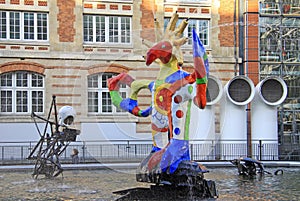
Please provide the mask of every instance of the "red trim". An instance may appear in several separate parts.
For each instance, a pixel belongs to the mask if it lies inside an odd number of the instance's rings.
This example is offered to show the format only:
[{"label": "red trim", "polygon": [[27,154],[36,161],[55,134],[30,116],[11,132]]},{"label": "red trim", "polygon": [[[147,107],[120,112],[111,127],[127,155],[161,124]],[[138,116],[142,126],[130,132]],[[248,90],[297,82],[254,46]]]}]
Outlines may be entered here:
[{"label": "red trim", "polygon": [[114,91],[112,90],[118,91],[120,86],[120,84],[125,84],[129,86],[130,87],[132,82],[135,80],[129,75],[125,73],[120,73],[118,76],[111,78],[108,80],[108,86],[110,91]]},{"label": "red trim", "polygon": [[151,126],[152,130],[160,132],[167,132],[168,131],[168,127],[160,128],[159,128],[154,124],[152,122]]},{"label": "red trim", "polygon": [[136,116],[140,116],[138,114],[140,110],[137,106],[132,109],[132,114],[134,114]]}]

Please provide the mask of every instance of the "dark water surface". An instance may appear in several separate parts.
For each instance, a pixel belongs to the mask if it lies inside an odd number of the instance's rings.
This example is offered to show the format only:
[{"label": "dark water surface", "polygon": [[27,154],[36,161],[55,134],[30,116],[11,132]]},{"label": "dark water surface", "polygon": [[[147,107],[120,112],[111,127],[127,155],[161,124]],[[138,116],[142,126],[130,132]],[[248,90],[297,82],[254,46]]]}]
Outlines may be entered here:
[{"label": "dark water surface", "polygon": [[[98,201],[115,200],[123,197],[112,192],[135,188],[149,188],[151,184],[135,182],[135,170],[105,170],[83,170],[65,171],[63,177],[59,177],[54,179],[45,179],[42,177],[35,180],[31,178],[31,172],[0,172],[0,200],[6,201],[13,200],[76,200]],[[219,201],[224,200],[228,201],[241,200],[245,201],[250,200],[284,200],[288,201],[295,200],[300,200],[300,172],[298,168],[282,168],[285,174],[274,176],[265,176],[261,178],[257,176],[251,179],[238,176],[236,168],[210,168],[210,173],[205,174],[206,179],[215,180],[218,191],[220,197],[215,200]],[[277,169],[267,168],[268,171],[273,172]],[[187,198],[181,200],[191,200]],[[134,199],[138,201],[143,199]]]},{"label": "dark water surface", "polygon": [[[276,201],[293,201],[300,201],[300,172],[299,168],[280,168],[284,171],[282,175],[266,175],[262,177],[257,176],[253,178],[249,178],[237,175],[237,170],[230,168],[225,168],[221,169],[210,169],[211,172],[205,177],[216,181],[219,194],[219,200],[258,200],[265,201],[269,200]],[[278,169],[269,168],[265,168],[270,172],[274,173]]]}]

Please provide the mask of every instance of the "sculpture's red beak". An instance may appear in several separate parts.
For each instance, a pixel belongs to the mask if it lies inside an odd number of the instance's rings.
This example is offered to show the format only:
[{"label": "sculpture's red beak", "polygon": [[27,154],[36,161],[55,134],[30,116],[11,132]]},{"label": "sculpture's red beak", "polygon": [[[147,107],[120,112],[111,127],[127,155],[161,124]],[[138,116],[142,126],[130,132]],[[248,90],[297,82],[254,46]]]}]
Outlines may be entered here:
[{"label": "sculpture's red beak", "polygon": [[155,45],[150,49],[149,49],[147,53],[146,64],[148,66],[154,61],[157,59],[160,59],[162,63],[166,64],[167,63],[170,61],[172,54],[172,46],[170,42],[166,41],[161,41],[163,42],[160,42]]}]

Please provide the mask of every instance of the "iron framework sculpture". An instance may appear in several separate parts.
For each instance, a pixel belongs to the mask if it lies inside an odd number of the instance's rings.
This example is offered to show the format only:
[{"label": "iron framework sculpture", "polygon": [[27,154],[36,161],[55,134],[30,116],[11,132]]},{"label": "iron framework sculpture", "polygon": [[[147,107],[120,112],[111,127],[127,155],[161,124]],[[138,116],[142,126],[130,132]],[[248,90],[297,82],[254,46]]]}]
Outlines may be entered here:
[{"label": "iron framework sculpture", "polygon": [[[32,150],[27,159],[31,160],[35,160],[35,164],[34,169],[32,176],[36,179],[40,175],[45,175],[46,178],[51,178],[56,177],[62,173],[63,169],[60,163],[59,158],[69,145],[72,142],[76,141],[76,137],[80,134],[80,130],[69,128],[68,127],[73,123],[75,115],[76,114],[73,108],[69,106],[65,106],[60,109],[59,114],[57,112],[56,101],[56,97],[52,96],[52,101],[49,112],[47,118],[42,117],[33,112],[31,116],[34,121],[35,125],[40,136],[40,140],[38,142]],[[38,125],[37,119],[41,120],[45,122],[44,131],[42,133]],[[54,113],[54,118],[52,121],[51,117]],[[50,133],[47,132],[50,130]]]}]

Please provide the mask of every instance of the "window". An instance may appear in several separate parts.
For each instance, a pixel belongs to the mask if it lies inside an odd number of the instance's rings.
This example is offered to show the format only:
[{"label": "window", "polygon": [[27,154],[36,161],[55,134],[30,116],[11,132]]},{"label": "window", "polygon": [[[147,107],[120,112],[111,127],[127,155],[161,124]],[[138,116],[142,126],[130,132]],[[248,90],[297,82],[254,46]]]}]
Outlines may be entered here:
[{"label": "window", "polygon": [[0,113],[7,114],[30,114],[31,112],[35,112],[42,113],[44,110],[44,77],[41,75],[24,71],[16,71],[18,72],[5,73],[0,75],[0,91],[1,105],[1,109]]},{"label": "window", "polygon": [[287,0],[279,0],[281,1],[275,0],[269,0],[267,1],[260,1],[260,14],[281,15],[280,14],[299,15],[300,7],[300,3],[299,1]]},{"label": "window", "polygon": [[111,16],[91,15],[84,15],[84,27],[83,25],[84,33],[84,42],[98,43],[119,44],[130,44],[131,42],[131,17],[119,16]]},{"label": "window", "polygon": [[208,35],[209,27],[209,21],[207,20],[195,20],[191,19],[190,21],[189,19],[189,23],[186,29],[187,29],[187,33],[184,34],[189,38],[188,44],[191,45],[192,45],[192,31],[194,27],[196,31],[197,32],[199,37],[203,44],[203,45],[208,46],[209,44],[209,39]]},{"label": "window", "polygon": [[0,39],[9,40],[13,40],[36,41],[48,41],[48,14],[46,13],[27,12],[9,11],[0,11]]},{"label": "window", "polygon": [[[188,25],[184,31],[183,35],[189,38],[188,42],[187,43],[188,45],[192,45],[192,31],[194,27],[197,33],[204,46],[209,46],[209,20],[203,20],[193,19],[189,19],[188,24]],[[166,28],[168,23],[170,20],[170,18],[166,18],[164,24],[164,28]],[[177,22],[176,26],[177,26],[181,23],[182,19],[179,19]]]},{"label": "window", "polygon": [[[88,79],[88,111],[89,113],[102,114],[107,114],[120,113],[124,112],[120,109],[117,109],[112,103],[109,92],[107,84],[107,80],[115,75],[117,75],[113,73],[101,73],[103,74],[98,74],[89,76]],[[127,97],[127,91],[126,85],[121,85],[119,92],[122,97],[125,98]]]}]

